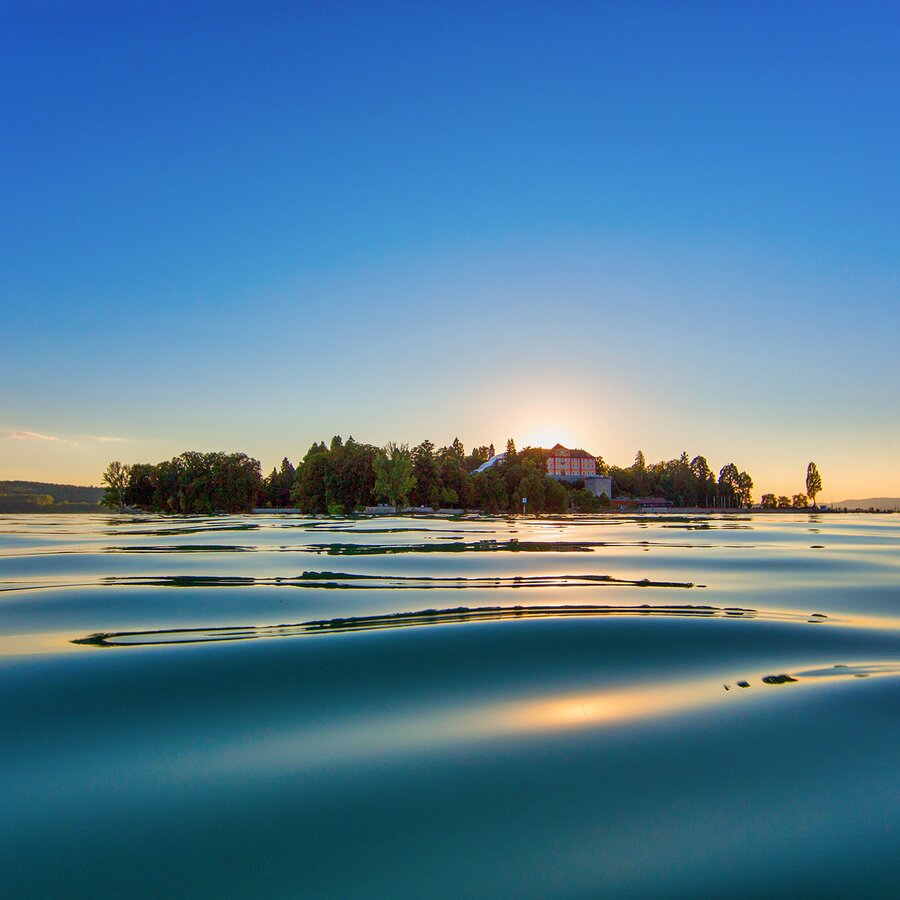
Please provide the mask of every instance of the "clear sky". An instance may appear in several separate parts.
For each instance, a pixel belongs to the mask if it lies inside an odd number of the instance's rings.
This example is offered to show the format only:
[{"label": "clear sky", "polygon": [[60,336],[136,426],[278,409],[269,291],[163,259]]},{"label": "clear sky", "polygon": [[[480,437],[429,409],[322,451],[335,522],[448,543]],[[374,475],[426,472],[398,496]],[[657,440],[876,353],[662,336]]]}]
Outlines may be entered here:
[{"label": "clear sky", "polygon": [[802,491],[807,461],[819,463],[827,499],[900,494],[900,4],[892,2],[294,3],[6,2],[0,7],[0,336],[0,477],[95,483],[108,460],[155,461],[188,449],[245,450],[269,467],[336,433],[371,442],[431,440],[580,446],[624,466],[641,447],[649,460],[703,452],[716,470],[731,460],[754,476],[757,493]]}]

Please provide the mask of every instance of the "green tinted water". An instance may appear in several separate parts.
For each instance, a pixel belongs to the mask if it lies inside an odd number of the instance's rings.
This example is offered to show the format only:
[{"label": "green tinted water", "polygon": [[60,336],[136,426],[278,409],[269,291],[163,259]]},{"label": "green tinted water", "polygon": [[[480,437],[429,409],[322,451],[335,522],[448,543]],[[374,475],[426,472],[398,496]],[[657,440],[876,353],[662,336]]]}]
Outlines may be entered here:
[{"label": "green tinted water", "polygon": [[0,698],[3,721],[0,890],[6,896],[236,896],[381,897],[889,895],[899,881],[900,833],[900,517],[790,515],[757,516],[339,520],[281,516],[206,519],[11,516],[0,519]]}]

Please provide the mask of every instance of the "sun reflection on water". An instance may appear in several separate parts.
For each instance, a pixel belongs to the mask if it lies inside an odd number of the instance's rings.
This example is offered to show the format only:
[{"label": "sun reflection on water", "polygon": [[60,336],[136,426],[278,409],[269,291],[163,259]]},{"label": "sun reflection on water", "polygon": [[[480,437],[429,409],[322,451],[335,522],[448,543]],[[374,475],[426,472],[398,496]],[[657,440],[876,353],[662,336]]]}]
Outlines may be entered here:
[{"label": "sun reflection on water", "polygon": [[534,731],[575,729],[617,724],[629,721],[664,716],[721,702],[722,686],[713,679],[687,681],[663,686],[655,685],[639,688],[610,689],[604,691],[554,697],[516,705],[507,711],[505,718],[510,730]]}]

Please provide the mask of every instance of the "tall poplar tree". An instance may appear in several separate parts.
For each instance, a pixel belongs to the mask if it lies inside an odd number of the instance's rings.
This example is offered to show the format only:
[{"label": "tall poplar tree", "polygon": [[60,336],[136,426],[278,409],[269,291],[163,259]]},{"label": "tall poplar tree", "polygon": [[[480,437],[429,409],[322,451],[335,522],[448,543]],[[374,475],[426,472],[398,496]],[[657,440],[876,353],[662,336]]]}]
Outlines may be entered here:
[{"label": "tall poplar tree", "polygon": [[806,493],[814,507],[816,504],[816,495],[822,491],[822,480],[815,463],[811,461],[808,465],[806,477]]}]

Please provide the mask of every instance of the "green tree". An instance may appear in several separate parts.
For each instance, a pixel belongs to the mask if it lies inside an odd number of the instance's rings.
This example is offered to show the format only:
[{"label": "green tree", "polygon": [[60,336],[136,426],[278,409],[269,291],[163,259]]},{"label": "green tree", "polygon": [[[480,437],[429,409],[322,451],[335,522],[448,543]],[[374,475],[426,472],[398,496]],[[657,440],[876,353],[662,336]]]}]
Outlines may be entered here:
[{"label": "green tree", "polygon": [[752,499],[753,480],[747,472],[743,471],[739,473],[737,481],[737,489],[736,493],[739,504],[743,507],[751,505]]},{"label": "green tree", "polygon": [[776,496],[772,493],[767,493],[762,495],[761,501],[763,508],[770,509],[776,508],[777,504],[777,500]]},{"label": "green tree", "polygon": [[125,507],[125,496],[129,481],[129,467],[118,461],[111,461],[102,475],[102,483],[105,489],[105,493],[101,503],[112,509],[123,511]]},{"label": "green tree", "polygon": [[373,445],[357,443],[351,436],[346,442],[336,462],[342,470],[341,479],[342,492],[336,498],[345,510],[349,512],[356,507],[371,505],[374,501],[374,487],[375,481],[374,460],[378,450]]},{"label": "green tree", "polygon": [[312,514],[324,513],[335,514],[350,513],[356,508],[374,502],[374,460],[377,449],[371,445],[358,443],[351,435],[345,443],[339,436],[335,436],[327,447],[324,442],[313,444],[296,470],[290,494],[291,501],[304,512]]},{"label": "green tree", "polygon": [[489,447],[486,446],[474,447],[472,451],[465,459],[465,466],[467,471],[471,472],[478,468],[483,463],[490,459]]},{"label": "green tree", "polygon": [[412,450],[413,464],[413,474],[417,481],[410,498],[414,504],[420,506],[434,505],[434,501],[439,501],[440,491],[437,461],[435,457],[435,446],[430,440],[424,440]]},{"label": "green tree", "polygon": [[701,455],[693,457],[690,463],[690,469],[697,483],[698,500],[704,506],[708,506],[710,496],[714,490],[714,481],[713,474],[705,457]]},{"label": "green tree", "polygon": [[816,504],[816,495],[822,491],[822,480],[815,463],[811,461],[808,465],[806,477],[806,492],[814,507]]},{"label": "green tree", "polygon": [[160,490],[159,482],[161,471],[160,466],[148,463],[138,463],[130,466],[129,481],[125,494],[125,505],[147,510],[160,509],[163,502]]},{"label": "green tree", "polygon": [[263,505],[270,508],[274,506],[273,497],[277,491],[278,473],[277,469],[273,468],[272,472],[263,480],[262,493],[262,499]]},{"label": "green tree", "polygon": [[277,493],[273,498],[273,506],[284,508],[291,506],[290,493],[296,475],[295,468],[286,456],[282,461],[277,481]]},{"label": "green tree", "polygon": [[[548,513],[566,513],[570,497],[570,493],[563,484],[549,476],[545,475],[543,480],[544,488],[544,511]],[[584,490],[579,493],[587,496],[581,498],[584,508],[576,501],[579,511],[589,512],[593,511],[591,502],[596,500],[590,492]]]},{"label": "green tree", "polygon": [[648,474],[645,456],[642,450],[637,450],[632,466],[630,467],[628,479],[624,483],[632,495],[638,497],[649,495],[651,481]]},{"label": "green tree", "polygon": [[[121,509],[123,503],[147,510],[188,514],[237,513],[251,511],[265,494],[259,462],[242,453],[235,453],[186,451],[173,459],[155,464],[142,464],[114,469],[119,463],[111,464],[104,476],[110,505]],[[123,488],[122,471],[126,474]]]},{"label": "green tree", "polygon": [[[692,506],[698,504],[699,492],[697,482],[691,469],[688,453],[683,452],[679,458],[670,462],[666,466],[666,475],[669,489],[664,491],[664,496],[674,500],[676,506]],[[670,492],[673,496],[669,497]]]},{"label": "green tree", "polygon": [[513,439],[509,438],[507,442],[506,448],[506,452],[507,456],[506,461],[509,465],[516,457],[517,453],[515,443]]},{"label": "green tree", "polygon": [[496,467],[495,467],[472,478],[475,492],[475,502],[477,506],[487,513],[505,512],[508,508],[509,500],[504,480],[501,476]]},{"label": "green tree", "polygon": [[534,514],[543,512],[546,492],[545,477],[533,469],[529,469],[518,485],[513,497],[515,504],[514,512],[521,512],[523,508],[523,499],[527,497],[527,512]]},{"label": "green tree", "polygon": [[517,458],[520,462],[531,466],[544,475],[547,471],[547,462],[549,458],[549,451],[545,449],[526,446],[517,454]]},{"label": "green tree", "polygon": [[399,445],[390,441],[377,454],[374,459],[375,481],[375,492],[377,496],[386,497],[391,505],[399,507],[406,501],[410,492],[415,487],[416,479],[412,470],[412,455],[407,444]]},{"label": "green tree", "polygon": [[291,505],[290,493],[295,479],[295,468],[285,457],[282,461],[280,470],[273,468],[272,472],[264,479],[262,487],[260,500],[262,505],[278,508],[285,508]]},{"label": "green tree", "polygon": [[720,470],[718,483],[720,496],[725,502],[726,506],[733,506],[738,499],[740,488],[740,473],[734,463],[729,463]]},{"label": "green tree", "polygon": [[341,437],[336,435],[331,440],[328,451],[324,456],[325,500],[326,512],[332,515],[336,515],[349,511],[354,505],[353,496],[354,492],[351,480],[353,465],[349,463]]},{"label": "green tree", "polygon": [[466,465],[451,448],[442,455],[439,466],[439,477],[441,505],[468,508],[474,504],[475,494],[473,479]]},{"label": "green tree", "polygon": [[[585,489],[576,487],[571,492],[567,492],[572,502],[574,502],[576,511],[582,513],[590,513],[599,511],[604,508],[601,499],[595,496],[589,491]],[[602,497],[607,496],[603,493]]]},{"label": "green tree", "polygon": [[792,508],[809,508],[809,501],[806,495],[802,493],[794,494],[791,502]]},{"label": "green tree", "polygon": [[791,504],[790,498],[784,495],[780,495],[777,500],[777,508],[782,509],[790,508]]},{"label": "green tree", "polygon": [[313,443],[297,468],[290,494],[290,498],[294,505],[303,512],[311,514],[323,513],[327,510],[326,479],[328,468],[328,451],[324,444]]}]

